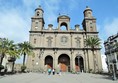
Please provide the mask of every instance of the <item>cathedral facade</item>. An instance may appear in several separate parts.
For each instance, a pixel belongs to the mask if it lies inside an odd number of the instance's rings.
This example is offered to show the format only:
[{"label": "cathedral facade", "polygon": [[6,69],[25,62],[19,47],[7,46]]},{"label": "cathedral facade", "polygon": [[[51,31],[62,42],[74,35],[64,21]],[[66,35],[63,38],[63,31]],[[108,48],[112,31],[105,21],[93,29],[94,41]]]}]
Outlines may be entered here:
[{"label": "cathedral facade", "polygon": [[[90,72],[94,71],[94,70],[99,72],[102,71],[102,66],[101,59],[100,48],[96,48],[95,50],[95,54],[96,58],[94,61],[92,53],[91,48],[86,46],[85,40],[90,37],[98,37],[98,33],[96,27],[96,17],[95,19],[92,15],[92,10],[88,7],[87,6],[83,13],[84,14],[84,18],[82,24],[83,29],[80,29],[79,25],[77,24],[76,24],[74,29],[71,29],[70,26],[70,17],[66,15],[59,15],[57,19],[58,25],[56,29],[54,29],[53,24],[49,24],[47,29],[44,28],[45,23],[43,15],[44,13],[43,9],[39,6],[36,10],[35,8],[35,15],[31,18],[32,22],[31,25],[31,29],[29,32],[29,40],[32,46],[33,46],[33,50],[35,54],[35,57],[29,56],[28,55],[27,62],[27,69],[31,71],[47,71],[47,69],[52,68],[56,69],[56,71],[60,70],[64,72],[74,71],[76,72],[81,71]],[[66,29],[64,30],[63,31],[62,26],[65,26]],[[95,63],[95,67],[94,65]]]}]

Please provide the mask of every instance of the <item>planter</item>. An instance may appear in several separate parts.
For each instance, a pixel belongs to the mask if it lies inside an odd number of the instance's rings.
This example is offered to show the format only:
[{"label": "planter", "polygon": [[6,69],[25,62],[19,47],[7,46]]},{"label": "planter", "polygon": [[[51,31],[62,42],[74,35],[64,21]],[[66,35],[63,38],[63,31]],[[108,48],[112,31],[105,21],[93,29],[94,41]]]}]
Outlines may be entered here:
[{"label": "planter", "polygon": [[13,62],[17,59],[14,57],[9,57],[8,60],[9,62]]},{"label": "planter", "polygon": [[25,72],[26,66],[21,66],[21,72]]},{"label": "planter", "polygon": [[4,66],[2,65],[0,65],[0,70],[4,69]]}]

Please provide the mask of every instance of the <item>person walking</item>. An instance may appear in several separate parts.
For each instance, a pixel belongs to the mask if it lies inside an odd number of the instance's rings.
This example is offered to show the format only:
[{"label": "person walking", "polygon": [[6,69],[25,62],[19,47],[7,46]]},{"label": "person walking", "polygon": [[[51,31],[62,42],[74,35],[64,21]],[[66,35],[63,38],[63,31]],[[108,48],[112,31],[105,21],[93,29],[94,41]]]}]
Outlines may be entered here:
[{"label": "person walking", "polygon": [[49,67],[48,71],[48,75],[52,74],[51,73],[51,69]]},{"label": "person walking", "polygon": [[53,75],[55,75],[55,71],[54,67],[52,71]]}]

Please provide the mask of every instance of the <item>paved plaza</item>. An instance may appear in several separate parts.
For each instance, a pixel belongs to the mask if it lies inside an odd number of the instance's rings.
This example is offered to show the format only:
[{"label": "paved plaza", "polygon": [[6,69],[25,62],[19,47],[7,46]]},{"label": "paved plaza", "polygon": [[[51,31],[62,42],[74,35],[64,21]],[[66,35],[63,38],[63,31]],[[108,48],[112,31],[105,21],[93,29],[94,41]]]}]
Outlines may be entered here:
[{"label": "paved plaza", "polygon": [[52,75],[37,73],[25,73],[23,74],[10,75],[8,76],[9,75],[4,76],[0,76],[0,83],[118,83],[118,79],[117,81],[114,81],[109,77],[105,75],[92,74],[86,73],[76,74],[64,73],[61,75],[60,76],[56,74],[57,75]]}]

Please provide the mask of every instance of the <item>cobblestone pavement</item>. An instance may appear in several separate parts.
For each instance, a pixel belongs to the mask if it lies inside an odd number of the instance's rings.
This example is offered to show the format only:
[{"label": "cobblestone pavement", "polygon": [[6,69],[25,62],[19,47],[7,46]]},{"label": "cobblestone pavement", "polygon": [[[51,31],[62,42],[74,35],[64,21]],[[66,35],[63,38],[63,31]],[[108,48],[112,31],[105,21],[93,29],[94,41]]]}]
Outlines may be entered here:
[{"label": "cobblestone pavement", "polygon": [[56,74],[57,75],[50,75],[38,73],[26,73],[24,74],[19,74],[6,76],[2,77],[1,75],[0,79],[0,83],[118,83],[118,79],[117,81],[112,81],[114,80],[110,79],[110,77],[104,75],[92,74],[86,73],[76,74],[64,73],[61,75],[60,76]]}]

